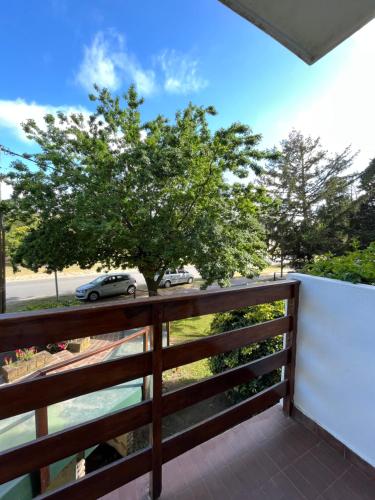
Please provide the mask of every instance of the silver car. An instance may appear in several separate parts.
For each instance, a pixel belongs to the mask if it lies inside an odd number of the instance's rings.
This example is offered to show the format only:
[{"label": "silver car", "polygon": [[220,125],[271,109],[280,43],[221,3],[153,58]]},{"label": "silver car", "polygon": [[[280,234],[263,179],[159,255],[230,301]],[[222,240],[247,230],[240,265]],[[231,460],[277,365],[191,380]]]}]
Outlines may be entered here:
[{"label": "silver car", "polygon": [[[167,269],[164,274],[163,278],[160,282],[159,286],[167,288],[172,285],[183,284],[191,284],[193,281],[193,275],[187,271],[183,269]],[[157,279],[157,275],[155,278]]]},{"label": "silver car", "polygon": [[100,276],[88,283],[77,288],[76,291],[76,298],[80,300],[87,300],[93,302],[103,297],[106,297],[124,294],[134,294],[136,290],[136,280],[130,275],[126,273],[118,273],[114,274],[108,274]]}]

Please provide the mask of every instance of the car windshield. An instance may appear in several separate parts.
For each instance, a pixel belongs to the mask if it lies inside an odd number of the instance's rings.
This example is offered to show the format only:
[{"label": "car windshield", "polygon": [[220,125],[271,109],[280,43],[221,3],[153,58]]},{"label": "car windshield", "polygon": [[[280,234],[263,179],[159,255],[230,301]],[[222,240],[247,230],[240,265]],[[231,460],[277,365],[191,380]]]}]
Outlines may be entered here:
[{"label": "car windshield", "polygon": [[99,284],[107,277],[105,276],[100,276],[90,282],[90,284]]}]

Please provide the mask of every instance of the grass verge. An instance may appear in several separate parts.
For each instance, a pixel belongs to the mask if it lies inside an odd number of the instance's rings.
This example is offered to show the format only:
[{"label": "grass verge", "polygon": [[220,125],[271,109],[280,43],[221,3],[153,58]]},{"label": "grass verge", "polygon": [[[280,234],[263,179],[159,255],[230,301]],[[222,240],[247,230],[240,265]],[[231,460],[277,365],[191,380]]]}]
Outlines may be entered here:
[{"label": "grass verge", "polygon": [[[196,340],[208,335],[210,332],[211,323],[213,319],[213,314],[203,316],[185,319],[177,321],[171,322],[170,327],[170,341],[171,345],[179,344]],[[166,390],[173,390],[184,385],[186,385],[207,377],[211,375],[208,365],[208,360],[204,359],[193,363],[169,370],[164,373],[164,386]]]},{"label": "grass verge", "polygon": [[75,306],[83,304],[72,295],[68,295],[66,296],[61,296],[59,302],[55,299],[51,298],[39,299],[33,299],[25,301],[20,301],[7,304],[6,312],[12,313],[17,312],[35,311],[36,310],[58,308]]}]

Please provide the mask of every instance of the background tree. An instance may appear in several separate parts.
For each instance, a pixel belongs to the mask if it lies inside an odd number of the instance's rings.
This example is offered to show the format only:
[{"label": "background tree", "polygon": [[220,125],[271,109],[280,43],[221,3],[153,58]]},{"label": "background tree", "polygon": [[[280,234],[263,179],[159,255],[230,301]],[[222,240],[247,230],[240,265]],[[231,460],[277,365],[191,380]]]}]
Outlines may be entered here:
[{"label": "background tree", "polygon": [[42,225],[34,222],[35,227],[21,226],[12,229],[9,233],[10,256],[14,268],[16,271],[19,265],[37,272],[40,268],[44,268],[47,273],[53,273],[55,278],[55,285],[56,299],[59,300],[59,292],[57,275],[58,271],[62,271],[67,267],[75,263],[80,254],[80,243],[76,234],[72,233],[68,225],[64,225],[62,220],[51,219]]},{"label": "background tree", "polygon": [[[248,126],[237,123],[212,133],[208,126],[207,117],[216,113],[212,107],[204,108],[191,104],[184,110],[176,113],[174,123],[160,115],[145,124],[141,122],[140,110],[141,102],[132,86],[122,100],[96,87],[96,94],[89,97],[97,104],[96,111],[87,117],[80,114],[46,115],[43,129],[30,119],[24,126],[27,135],[39,145],[41,152],[33,157],[38,167],[29,168],[21,162],[14,162],[12,178],[18,214],[36,214],[38,225],[31,239],[25,238],[25,245],[38,245],[34,235],[53,235],[52,246],[65,251],[64,242],[69,241],[66,262],[79,264],[83,268],[99,263],[107,267],[137,267],[144,276],[150,294],[154,294],[166,268],[190,263],[196,266],[207,283],[217,280],[224,284],[236,271],[246,274],[264,265],[264,247],[262,230],[258,220],[264,197],[263,192],[252,185],[232,184],[227,181],[228,172],[245,179],[251,171],[258,173],[258,162],[272,155],[257,148],[261,137],[252,133]],[[32,263],[27,257],[31,253],[22,247],[19,252],[24,262],[37,268],[47,261],[36,256]]]},{"label": "background tree", "polygon": [[321,200],[316,212],[316,234],[317,238],[316,245],[316,254],[321,254],[329,252],[335,255],[341,255],[351,248],[352,244],[352,234],[350,222],[355,204],[351,191],[352,184],[356,176],[337,177],[333,177],[327,181]]},{"label": "background tree", "polygon": [[268,253],[273,260],[280,260],[281,277],[284,273],[285,262],[288,257],[295,237],[292,218],[286,200],[279,198],[274,198],[272,203],[262,211],[262,221],[265,227],[266,233]]},{"label": "background tree", "polygon": [[[335,217],[337,206],[340,205],[340,218],[344,214],[347,201],[346,193],[350,185],[355,180],[353,176],[344,175],[345,171],[352,165],[353,157],[350,148],[346,148],[342,153],[331,156],[322,147],[318,138],[304,137],[301,132],[293,130],[287,139],[282,141],[280,154],[269,162],[263,175],[262,182],[276,202],[276,208],[267,214],[266,225],[268,230],[269,248],[273,255],[279,257],[283,261],[289,258],[292,265],[298,267],[311,260],[314,255],[327,251],[323,244],[322,235],[325,234],[325,244],[329,246],[332,236],[336,241],[335,246],[340,247],[342,236],[342,228],[338,225]],[[323,227],[317,223],[321,215]]]},{"label": "background tree", "polygon": [[361,174],[359,187],[362,192],[357,201],[356,208],[353,212],[350,225],[351,236],[359,242],[361,248],[366,248],[371,242],[375,241],[375,157]]}]

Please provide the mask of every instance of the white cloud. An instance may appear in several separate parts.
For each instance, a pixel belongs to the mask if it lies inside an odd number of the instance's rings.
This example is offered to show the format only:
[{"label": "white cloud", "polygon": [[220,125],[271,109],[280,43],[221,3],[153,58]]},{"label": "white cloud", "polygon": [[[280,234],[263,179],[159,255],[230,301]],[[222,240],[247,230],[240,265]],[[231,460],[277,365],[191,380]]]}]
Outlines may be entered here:
[{"label": "white cloud", "polygon": [[84,48],[84,57],[78,73],[76,77],[77,82],[84,88],[89,91],[93,91],[93,84],[96,83],[100,86],[115,90],[120,86],[120,79],[117,73],[117,69],[115,59],[115,54],[111,54],[109,45],[102,33],[98,33],[94,38],[92,45]]},{"label": "white cloud", "polygon": [[[145,96],[155,93],[158,88],[156,73],[154,69],[143,67],[134,55],[130,53],[127,49],[122,35],[113,30],[96,33],[90,46],[85,46],[83,60],[74,80],[87,91],[92,91],[94,83],[114,91],[119,89],[126,84],[135,83],[138,91]],[[154,63],[163,82],[162,86],[166,92],[184,94],[198,91],[205,88],[209,83],[198,74],[198,61],[187,54],[183,54],[173,50],[166,50],[154,58]]]},{"label": "white cloud", "polygon": [[92,43],[89,47],[84,46],[84,57],[78,72],[76,76],[76,80],[85,90],[92,91],[94,83],[112,90],[117,90],[126,82],[130,82],[135,83],[138,91],[144,95],[150,95],[156,90],[155,73],[151,70],[144,70],[134,56],[126,51],[123,37],[113,30],[106,33],[98,32],[95,36]]},{"label": "white cloud", "polygon": [[348,42],[345,60],[331,79],[324,83],[324,87],[310,95],[305,95],[294,109],[279,109],[278,114],[282,118],[276,119],[276,126],[269,132],[273,139],[278,141],[286,137],[289,132],[293,127],[314,136],[320,136],[323,144],[328,150],[337,152],[342,150],[351,143],[353,151],[361,150],[355,162],[355,168],[360,169],[366,167],[370,159],[375,157],[374,123],[375,111],[375,101],[374,97],[375,81],[375,22],[372,22],[359,32]]},{"label": "white cloud", "polygon": [[20,140],[27,142],[27,138],[21,126],[27,119],[34,119],[40,127],[43,123],[43,118],[47,113],[55,114],[59,111],[69,114],[72,113],[82,113],[85,115],[89,113],[84,107],[60,106],[43,105],[32,102],[27,102],[22,99],[18,99],[14,100],[0,100],[0,127],[8,129]]},{"label": "white cloud", "polygon": [[166,50],[156,57],[164,76],[164,88],[167,92],[174,93],[185,94],[198,91],[203,89],[208,86],[208,81],[199,76],[198,71],[198,61],[190,56],[188,55],[179,53],[174,50]]}]

